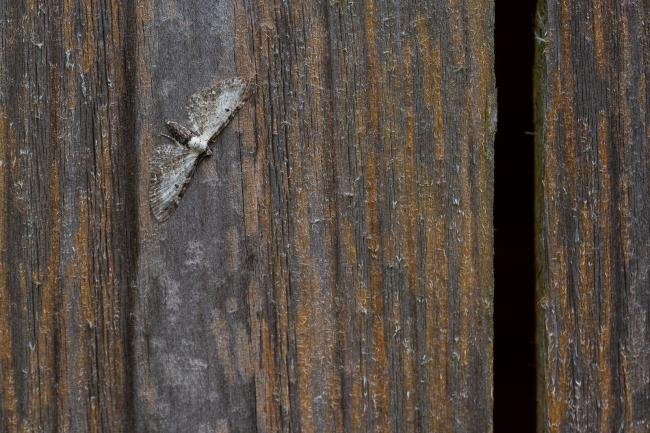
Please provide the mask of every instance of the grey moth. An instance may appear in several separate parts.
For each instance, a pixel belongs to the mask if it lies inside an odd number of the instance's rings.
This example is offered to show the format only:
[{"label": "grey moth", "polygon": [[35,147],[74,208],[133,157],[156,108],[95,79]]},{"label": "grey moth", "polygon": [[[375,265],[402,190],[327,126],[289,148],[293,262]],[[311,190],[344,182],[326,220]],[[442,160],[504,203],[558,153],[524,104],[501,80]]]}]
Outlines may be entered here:
[{"label": "grey moth", "polygon": [[189,120],[189,128],[172,121],[165,122],[169,135],[163,134],[161,140],[155,143],[150,163],[149,200],[152,213],[159,222],[167,220],[176,209],[199,163],[203,158],[212,154],[210,146],[244,103],[250,94],[250,85],[245,81],[236,77],[222,81],[215,86],[192,95],[187,108]]}]

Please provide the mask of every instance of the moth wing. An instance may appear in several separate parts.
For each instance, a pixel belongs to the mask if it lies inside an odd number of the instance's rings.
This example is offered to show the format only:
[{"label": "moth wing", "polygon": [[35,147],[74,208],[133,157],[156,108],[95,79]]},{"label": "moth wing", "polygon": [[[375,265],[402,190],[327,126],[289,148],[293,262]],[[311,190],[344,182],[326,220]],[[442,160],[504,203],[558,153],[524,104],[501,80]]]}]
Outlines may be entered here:
[{"label": "moth wing", "polygon": [[250,94],[250,85],[245,81],[238,77],[234,77],[223,81],[213,87],[194,94],[190,99],[188,107],[188,114],[191,126],[196,131],[200,134],[200,140],[209,141],[217,136],[227,125],[237,111],[243,104]]},{"label": "moth wing", "polygon": [[190,181],[199,160],[199,154],[173,140],[167,143],[158,143],[154,148],[150,166],[149,199],[151,209],[154,216],[160,223],[167,220],[177,207]]}]

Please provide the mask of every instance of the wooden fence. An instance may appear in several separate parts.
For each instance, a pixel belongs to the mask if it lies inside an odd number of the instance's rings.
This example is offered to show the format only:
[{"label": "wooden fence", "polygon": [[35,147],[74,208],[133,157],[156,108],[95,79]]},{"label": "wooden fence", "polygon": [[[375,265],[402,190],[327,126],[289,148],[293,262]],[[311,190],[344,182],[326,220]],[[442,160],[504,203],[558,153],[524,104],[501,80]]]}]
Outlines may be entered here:
[{"label": "wooden fence", "polygon": [[[493,178],[496,120],[493,0],[298,0],[88,1],[0,0],[0,433],[49,432],[253,433],[258,432],[492,432]],[[647,126],[650,7],[639,1],[591,0],[540,0],[537,123],[539,430],[543,432],[647,432],[650,427],[650,152]],[[151,216],[148,199],[150,159],[168,120],[186,121],[185,104],[192,93],[233,75],[252,80],[255,91],[199,167],[176,213],[162,224]]]}]

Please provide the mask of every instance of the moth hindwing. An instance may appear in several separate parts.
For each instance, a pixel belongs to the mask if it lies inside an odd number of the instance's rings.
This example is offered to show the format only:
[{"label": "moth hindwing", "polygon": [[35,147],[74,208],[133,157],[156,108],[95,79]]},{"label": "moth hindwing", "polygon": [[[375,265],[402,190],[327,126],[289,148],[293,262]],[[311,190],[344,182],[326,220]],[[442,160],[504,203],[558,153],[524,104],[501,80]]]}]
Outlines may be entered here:
[{"label": "moth hindwing", "polygon": [[213,87],[194,94],[191,98],[188,108],[189,128],[172,121],[165,122],[170,134],[155,144],[150,165],[149,196],[150,207],[155,218],[161,222],[167,220],[177,207],[189,183],[198,164],[203,157],[211,154],[208,144],[215,140],[250,94],[249,85],[239,77],[222,81]]}]

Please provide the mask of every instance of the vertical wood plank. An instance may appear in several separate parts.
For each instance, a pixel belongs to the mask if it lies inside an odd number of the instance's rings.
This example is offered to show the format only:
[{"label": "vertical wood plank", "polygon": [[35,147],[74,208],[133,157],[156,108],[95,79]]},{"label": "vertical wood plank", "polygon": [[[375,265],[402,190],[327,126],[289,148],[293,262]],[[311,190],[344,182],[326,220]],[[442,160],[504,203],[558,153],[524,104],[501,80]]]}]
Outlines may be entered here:
[{"label": "vertical wood plank", "polygon": [[541,5],[538,124],[539,128],[538,159],[539,324],[540,370],[540,432],[647,432],[650,427],[650,153],[648,135],[648,74],[650,47],[647,21],[650,17],[647,2],[622,2],[610,0],[544,0]]},{"label": "vertical wood plank", "polygon": [[139,221],[140,229],[137,295],[134,300],[135,413],[138,432],[252,433],[256,429],[254,371],[253,359],[250,353],[250,333],[247,288],[251,277],[251,255],[244,242],[244,224],[238,118],[222,133],[213,148],[214,155],[201,163],[178,209],[166,223],[160,224],[151,215],[148,198],[149,158],[153,148],[167,131],[164,122],[170,119],[187,125],[186,105],[190,95],[236,74],[234,61],[233,6],[230,0],[176,0],[156,1],[139,1],[136,10],[137,108],[138,116],[135,141],[140,145],[139,198]]},{"label": "vertical wood plank", "polygon": [[127,312],[135,265],[137,227],[134,222],[136,192],[131,174],[135,170],[137,156],[132,147],[131,114],[128,95],[132,89],[129,77],[128,10],[118,1],[57,2],[1,0],[0,7],[0,432],[131,432],[129,354]]},{"label": "vertical wood plank", "polygon": [[254,74],[258,81],[257,97],[241,118],[244,216],[246,241],[257,260],[249,288],[252,345],[255,358],[258,432],[372,432],[491,431],[492,385],[492,194],[495,109],[492,33],[492,1],[282,1],[262,2],[239,0],[235,2],[236,60],[241,75]]},{"label": "vertical wood plank", "polygon": [[[492,2],[488,0],[322,2],[138,1],[123,9],[117,4],[66,1],[63,5],[3,0],[2,57],[0,231],[0,335],[1,431],[249,432],[254,431],[491,431],[492,170],[495,103],[492,63]],[[185,121],[184,106],[189,94],[234,74],[256,78],[257,94],[219,140],[213,158],[203,163],[174,217],[161,226],[152,220],[147,201],[148,157],[167,120]]]}]

